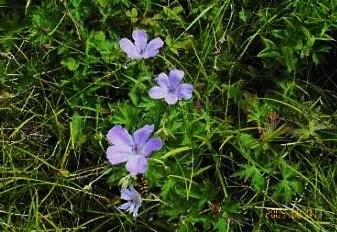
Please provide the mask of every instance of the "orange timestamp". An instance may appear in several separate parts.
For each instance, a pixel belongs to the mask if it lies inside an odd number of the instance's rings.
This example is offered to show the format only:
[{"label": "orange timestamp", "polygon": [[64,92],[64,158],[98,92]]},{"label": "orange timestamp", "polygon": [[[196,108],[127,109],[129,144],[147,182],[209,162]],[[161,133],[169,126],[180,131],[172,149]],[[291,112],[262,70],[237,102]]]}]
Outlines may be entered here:
[{"label": "orange timestamp", "polygon": [[268,208],[265,214],[265,217],[269,219],[289,219],[296,220],[301,219],[307,217],[314,219],[321,219],[322,217],[321,213],[318,211],[312,208],[307,208],[302,210],[298,208],[289,209],[283,208]]}]

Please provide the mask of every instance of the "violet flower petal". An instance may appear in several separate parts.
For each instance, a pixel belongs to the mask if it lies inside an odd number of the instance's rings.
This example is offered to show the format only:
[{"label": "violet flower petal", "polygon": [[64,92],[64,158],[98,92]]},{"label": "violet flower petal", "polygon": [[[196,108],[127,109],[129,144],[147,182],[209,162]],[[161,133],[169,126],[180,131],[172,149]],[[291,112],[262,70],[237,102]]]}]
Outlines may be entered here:
[{"label": "violet flower petal", "polygon": [[120,48],[126,53],[128,58],[137,59],[141,59],[142,57],[142,55],[138,52],[137,48],[130,40],[126,38],[122,38],[119,42]]},{"label": "violet flower petal", "polygon": [[118,209],[125,210],[129,208],[130,208],[130,204],[131,203],[127,202],[123,204],[118,207]]},{"label": "violet flower petal", "polygon": [[108,131],[107,138],[111,144],[118,146],[128,147],[132,147],[133,143],[133,141],[132,137],[128,132],[126,129],[119,125],[118,125],[116,126],[115,126],[111,129]]},{"label": "violet flower petal", "polygon": [[130,151],[125,151],[123,147],[114,146],[110,146],[110,148],[109,146],[106,153],[107,153],[108,162],[109,161],[111,165],[115,165],[120,163],[128,161],[132,156],[130,153]]},{"label": "violet flower petal", "polygon": [[167,89],[157,86],[153,87],[149,90],[149,96],[154,99],[161,99],[166,97],[168,93]]},{"label": "violet flower petal", "polygon": [[135,219],[138,215],[138,211],[141,205],[141,204],[137,202],[135,205],[134,203],[133,216]]},{"label": "violet flower petal", "polygon": [[168,93],[165,97],[165,102],[166,102],[171,105],[175,104],[179,100],[176,94],[174,93]]},{"label": "violet flower petal", "polygon": [[145,51],[147,44],[147,34],[145,30],[135,30],[134,32],[133,30],[132,36],[135,42],[135,45],[139,53],[141,54]]},{"label": "violet flower petal", "polygon": [[134,155],[129,159],[128,160],[126,164],[126,168],[129,172],[133,174],[137,174],[144,173],[147,167],[147,161],[145,157],[146,156],[140,155]]},{"label": "violet flower petal", "polygon": [[146,157],[150,155],[153,151],[157,151],[161,149],[163,145],[161,139],[155,138],[151,138],[153,139],[148,140],[143,147],[142,154],[143,155]]},{"label": "violet flower petal", "polygon": [[193,90],[193,86],[190,84],[182,84],[177,87],[177,94],[179,98],[190,99],[192,96]]},{"label": "violet flower petal", "polygon": [[159,51],[159,50],[164,44],[165,43],[161,40],[162,39],[158,37],[150,41],[147,45],[145,50],[143,54],[142,53],[143,58],[147,58],[156,56]]},{"label": "violet flower petal", "polygon": [[127,212],[132,213],[134,218],[136,218],[138,215],[138,211],[141,206],[142,200],[141,196],[140,195],[133,187],[134,186],[130,186],[127,190],[127,188],[122,189],[121,192],[121,197],[123,200],[125,196],[123,196],[126,192],[128,195],[128,197],[127,202],[118,207],[118,208],[126,211]]},{"label": "violet flower petal", "polygon": [[137,130],[133,133],[133,136],[134,146],[143,146],[145,143],[149,138],[154,129],[154,125],[146,125],[141,128]]},{"label": "violet flower petal", "polygon": [[121,188],[121,199],[126,200],[127,200],[127,201],[132,199],[132,192],[131,190],[127,188],[123,188],[122,190]]},{"label": "violet flower petal", "polygon": [[155,77],[155,80],[159,86],[165,88],[169,88],[169,80],[168,76],[164,73],[160,73],[156,79]]},{"label": "violet flower petal", "polygon": [[169,87],[170,89],[174,89],[178,86],[184,75],[184,71],[176,69],[174,69],[170,71],[169,76]]}]

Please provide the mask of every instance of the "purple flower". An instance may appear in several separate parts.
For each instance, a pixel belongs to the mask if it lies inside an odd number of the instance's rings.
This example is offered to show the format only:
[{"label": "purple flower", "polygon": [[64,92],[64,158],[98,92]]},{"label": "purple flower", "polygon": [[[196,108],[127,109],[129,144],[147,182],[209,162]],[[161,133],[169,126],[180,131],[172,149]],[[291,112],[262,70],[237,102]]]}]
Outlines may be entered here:
[{"label": "purple flower", "polygon": [[127,212],[132,213],[134,218],[136,218],[138,215],[138,211],[141,206],[142,200],[140,194],[135,190],[133,186],[128,187],[130,188],[123,188],[121,191],[121,199],[128,201],[117,208],[124,210]]},{"label": "purple flower", "polygon": [[183,99],[189,99],[192,97],[193,87],[191,84],[180,84],[181,81],[184,75],[184,73],[182,70],[174,69],[170,71],[169,76],[168,76],[164,73],[160,73],[156,79],[155,79],[157,83],[159,86],[152,87],[149,91],[149,96],[154,99],[160,99],[164,98],[167,103],[171,105],[177,103],[178,100]]},{"label": "purple flower", "polygon": [[159,47],[160,48],[163,46],[164,42],[158,37],[152,40],[148,43],[147,42],[147,34],[145,30],[137,30],[133,31],[132,36],[135,42],[134,43],[128,39],[126,38],[122,38],[119,43],[122,50],[127,54],[128,58],[135,59],[140,59],[144,58],[144,59],[156,56],[156,55],[159,51]]},{"label": "purple flower", "polygon": [[108,147],[107,152],[107,157],[109,161],[112,165],[118,164],[126,161],[126,168],[130,173],[135,174],[144,173],[147,167],[147,157],[154,151],[159,151],[162,147],[162,140],[155,138],[148,138],[154,129],[154,125],[147,125],[135,131],[132,136],[129,133],[126,129],[119,125],[117,125],[110,129],[107,135],[107,138],[112,145]]}]

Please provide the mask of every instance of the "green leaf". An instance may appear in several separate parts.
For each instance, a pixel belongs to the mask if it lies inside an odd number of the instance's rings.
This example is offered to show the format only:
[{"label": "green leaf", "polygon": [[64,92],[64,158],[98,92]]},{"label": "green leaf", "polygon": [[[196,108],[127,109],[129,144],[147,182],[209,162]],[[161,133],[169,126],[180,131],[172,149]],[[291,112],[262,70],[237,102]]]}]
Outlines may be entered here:
[{"label": "green leaf", "polygon": [[125,15],[131,19],[132,23],[134,23],[138,21],[137,15],[138,17],[138,12],[136,8],[132,8],[131,10],[126,11]]},{"label": "green leaf", "polygon": [[83,0],[72,0],[70,1],[72,5],[76,8],[78,8],[80,5],[82,1]]},{"label": "green leaf", "polygon": [[244,22],[248,21],[247,20],[247,16],[245,10],[244,11],[243,7],[239,13],[239,18]]},{"label": "green leaf", "polygon": [[183,20],[181,16],[179,15],[184,9],[180,6],[176,6],[178,7],[175,7],[171,9],[168,7],[164,7],[164,12],[168,17],[169,19],[176,20],[180,22],[183,22]]},{"label": "green leaf", "polygon": [[273,193],[273,197],[278,198],[284,199],[286,202],[290,202],[292,197],[297,194],[301,193],[302,189],[302,185],[297,179],[297,173],[298,165],[288,166],[290,165],[286,164],[284,160],[280,160],[281,165],[282,164],[281,168],[282,180],[278,183],[275,186],[275,192]]},{"label": "green leaf", "polygon": [[192,149],[189,147],[185,146],[183,147],[177,148],[173,150],[168,152],[161,157],[161,159],[167,159],[169,157],[182,152]]},{"label": "green leaf", "polygon": [[127,7],[129,7],[131,3],[130,4],[130,0],[111,0],[113,1],[109,0],[114,4],[112,5],[116,5],[120,6],[120,3],[126,6]]},{"label": "green leaf", "polygon": [[216,229],[220,232],[227,231],[228,222],[227,221],[225,218],[220,217],[215,223],[214,225],[215,229]]},{"label": "green leaf", "polygon": [[59,174],[64,177],[70,177],[70,172],[68,170],[62,169],[63,170],[59,170]]},{"label": "green leaf", "polygon": [[136,8],[132,8],[130,12],[130,10],[126,11],[125,15],[131,18],[136,17],[138,16],[138,12]]},{"label": "green leaf", "polygon": [[277,46],[275,45],[273,41],[266,38],[262,37],[263,42],[265,46],[265,48],[258,53],[257,56],[257,57],[264,58],[275,58],[280,56],[280,54],[277,50]]},{"label": "green leaf", "polygon": [[86,136],[84,136],[82,132],[84,127],[84,122],[83,117],[78,114],[79,113],[74,113],[72,117],[71,116],[70,129],[70,133],[71,145],[73,149],[81,145],[85,142],[86,138]]},{"label": "green leaf", "polygon": [[302,32],[303,32],[306,37],[305,42],[306,40],[306,46],[309,48],[307,49],[312,49],[310,48],[314,45],[315,41],[315,38],[307,28],[303,27],[301,27]]},{"label": "green leaf", "polygon": [[179,55],[178,50],[181,49],[185,49],[191,45],[192,43],[191,37],[187,37],[184,39],[174,41],[170,35],[169,35],[165,38],[165,42],[171,51],[177,55]]},{"label": "green leaf", "polygon": [[109,0],[98,0],[98,4],[99,3],[101,7],[107,7],[109,4]]},{"label": "green leaf", "polygon": [[289,46],[285,46],[281,48],[281,49],[283,56],[284,60],[285,60],[288,72],[290,73],[294,71],[295,71],[296,65],[296,60],[294,56],[293,57],[293,52],[292,48],[288,47]]},{"label": "green leaf", "polygon": [[[100,53],[105,61],[107,62],[111,60],[113,56],[112,50],[113,46],[111,42],[112,41],[107,40],[105,35],[103,31],[91,31],[89,37],[86,42],[85,52],[90,58],[90,51],[93,49],[95,49],[100,52]],[[94,56],[92,56],[97,59],[99,58]]]},{"label": "green leaf", "polygon": [[74,71],[79,67],[79,65],[74,58],[70,57],[67,58],[62,60],[61,59],[61,64],[67,67],[69,70]]},{"label": "green leaf", "polygon": [[278,48],[277,47],[273,41],[264,37],[262,37],[263,42],[266,47],[267,48],[274,49]]},{"label": "green leaf", "polygon": [[253,186],[256,190],[260,190],[264,184],[265,182],[265,180],[260,171],[256,166],[246,164],[241,171],[238,172],[232,175],[234,177],[238,176],[242,177],[246,181],[249,179],[251,179]]},{"label": "green leaf", "polygon": [[132,104],[124,103],[119,103],[116,109],[114,110],[115,112],[113,119],[113,123],[116,124],[121,124],[125,125],[129,129],[134,127],[135,126],[135,122],[138,122],[139,120],[139,116],[141,112],[141,109],[136,107]]},{"label": "green leaf", "polygon": [[162,187],[161,190],[161,196],[165,199],[167,198],[169,194],[171,189],[174,185],[174,182],[172,178],[169,178]]},{"label": "green leaf", "polygon": [[273,197],[278,198],[283,198],[287,203],[291,201],[293,196],[302,192],[302,186],[300,182],[296,180],[282,180],[276,185],[275,189],[275,193],[274,191]]},{"label": "green leaf", "polygon": [[262,58],[275,58],[280,56],[280,53],[278,51],[274,51],[269,49],[264,49],[258,53],[257,56],[257,57]]},{"label": "green leaf", "polygon": [[275,29],[271,31],[271,34],[276,38],[282,39],[282,40],[286,39],[288,35],[287,36],[287,31],[279,29]]},{"label": "green leaf", "polygon": [[284,21],[285,21],[286,29],[287,32],[293,32],[297,31],[297,27],[295,26],[294,25],[292,21],[290,20],[294,18],[290,17],[283,17]]},{"label": "green leaf", "polygon": [[312,56],[312,60],[316,66],[317,65],[320,63],[319,54],[317,52],[313,52]]},{"label": "green leaf", "polygon": [[187,221],[183,221],[180,223],[179,224],[176,231],[179,232],[193,232],[195,231],[195,227],[189,222]]}]

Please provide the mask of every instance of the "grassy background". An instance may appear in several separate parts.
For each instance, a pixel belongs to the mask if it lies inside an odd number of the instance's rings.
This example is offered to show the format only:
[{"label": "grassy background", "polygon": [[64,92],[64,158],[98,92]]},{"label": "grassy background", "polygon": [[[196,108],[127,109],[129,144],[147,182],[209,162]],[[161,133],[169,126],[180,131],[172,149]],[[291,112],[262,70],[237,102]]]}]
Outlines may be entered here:
[{"label": "grassy background", "polygon": [[[91,0],[9,1],[0,0],[0,143],[0,225],[1,231],[294,231],[337,231],[336,199],[337,175],[334,163],[336,159],[336,54],[337,2],[328,0],[288,1],[215,0],[211,1]],[[105,151],[108,145],[105,136],[108,130],[118,123],[133,131],[145,124],[155,124],[157,136],[164,141],[164,148],[150,157],[148,170],[145,174],[153,198],[145,198],[137,220],[116,208],[121,204],[118,182],[127,175],[124,165],[111,167],[107,161]],[[184,81],[194,85],[193,99],[169,107],[163,102],[150,99],[147,92],[154,84],[154,76],[174,68],[185,70]],[[135,28],[146,29],[151,38],[159,36],[166,42],[158,56],[152,59],[137,61],[128,60],[119,47],[118,42],[123,37],[130,37]],[[281,216],[288,219],[272,219]]]}]

